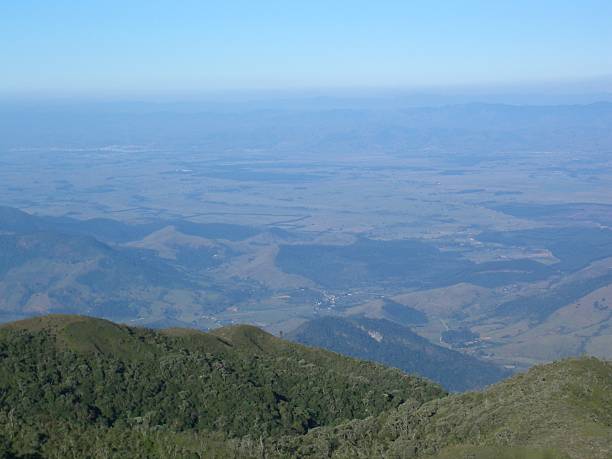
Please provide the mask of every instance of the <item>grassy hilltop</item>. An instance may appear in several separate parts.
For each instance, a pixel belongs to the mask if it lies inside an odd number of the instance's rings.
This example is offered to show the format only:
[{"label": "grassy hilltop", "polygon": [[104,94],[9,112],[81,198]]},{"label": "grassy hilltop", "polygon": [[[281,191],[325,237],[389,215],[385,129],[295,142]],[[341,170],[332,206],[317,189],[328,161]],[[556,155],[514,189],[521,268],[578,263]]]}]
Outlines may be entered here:
[{"label": "grassy hilltop", "polygon": [[252,326],[227,327],[210,333],[181,329],[152,331],[79,316],[47,316],[8,324],[0,328],[0,457],[410,457],[607,458],[612,454],[612,364],[593,359],[568,360],[538,367],[480,392],[449,396],[441,387],[420,378],[406,375],[397,370],[280,340]]}]

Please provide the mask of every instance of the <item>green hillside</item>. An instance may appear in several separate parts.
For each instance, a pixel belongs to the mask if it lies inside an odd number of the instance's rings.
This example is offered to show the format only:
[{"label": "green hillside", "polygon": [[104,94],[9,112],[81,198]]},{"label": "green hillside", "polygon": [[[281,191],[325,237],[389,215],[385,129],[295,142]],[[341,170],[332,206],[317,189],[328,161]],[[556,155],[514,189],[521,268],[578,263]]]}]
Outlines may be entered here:
[{"label": "green hillside", "polygon": [[233,326],[207,333],[183,329],[152,331],[79,316],[47,316],[0,326],[0,458],[130,457],[155,458],[295,457],[382,458],[424,457],[455,458],[607,458],[612,456],[612,364],[593,359],[574,359],[541,366],[482,391],[448,396],[439,386],[416,377],[407,376],[397,370],[280,340],[252,326]]},{"label": "green hillside", "polygon": [[384,319],[321,317],[307,322],[289,334],[287,338],[303,344],[320,347],[354,357],[373,361],[394,367],[411,374],[417,374],[432,380],[453,391],[461,391],[478,389],[508,377],[511,373],[493,364],[462,353],[435,345],[413,332],[408,328]]},{"label": "green hillside", "polygon": [[114,441],[128,448],[120,438],[140,430],[155,436],[214,432],[222,438],[259,437],[302,434],[314,427],[338,424],[353,419],[377,415],[408,400],[419,405],[444,394],[442,388],[417,378],[406,376],[399,371],[282,341],[253,327],[241,326],[218,330],[214,335],[190,330],[169,330],[162,332],[117,325],[107,321],[76,316],[48,316],[13,323],[0,328],[0,431],[5,443],[18,452],[52,454],[73,441],[84,451],[90,447],[89,441],[80,441],[81,436],[103,438],[103,451]]},{"label": "green hillside", "polygon": [[355,420],[338,427],[318,429],[300,438],[280,440],[283,454],[314,457],[394,457],[485,458],[608,458],[612,457],[612,364],[592,358],[583,358],[563,361],[535,367],[526,373],[497,384],[484,391],[444,397],[419,406],[409,403],[367,420]]}]

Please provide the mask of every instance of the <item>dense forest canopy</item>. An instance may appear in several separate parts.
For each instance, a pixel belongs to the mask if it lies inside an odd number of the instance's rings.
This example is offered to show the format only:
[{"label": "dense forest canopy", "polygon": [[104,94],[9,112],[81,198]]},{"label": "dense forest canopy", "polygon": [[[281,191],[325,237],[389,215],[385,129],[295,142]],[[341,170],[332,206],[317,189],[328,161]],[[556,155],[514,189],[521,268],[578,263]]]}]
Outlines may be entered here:
[{"label": "dense forest canopy", "polygon": [[571,360],[537,368],[481,392],[450,396],[437,385],[393,369],[284,341],[250,326],[225,327],[209,334],[187,329],[152,330],[118,325],[107,321],[76,316],[47,316],[4,325],[0,330],[0,450],[4,457],[423,457],[435,454],[496,454],[500,457],[607,457],[612,445],[609,440],[612,427],[612,365],[593,359]]}]

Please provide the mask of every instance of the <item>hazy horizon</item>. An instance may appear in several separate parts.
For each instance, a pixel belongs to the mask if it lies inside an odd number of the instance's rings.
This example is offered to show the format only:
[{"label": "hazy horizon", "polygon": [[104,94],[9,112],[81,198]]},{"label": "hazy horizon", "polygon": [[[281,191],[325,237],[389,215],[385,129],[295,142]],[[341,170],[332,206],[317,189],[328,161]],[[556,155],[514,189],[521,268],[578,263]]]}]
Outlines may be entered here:
[{"label": "hazy horizon", "polygon": [[607,19],[612,16],[612,3],[599,1],[575,2],[543,1],[536,4],[520,1],[504,4],[476,0],[468,2],[386,2],[380,5],[367,2],[314,2],[291,6],[275,1],[254,4],[237,0],[221,6],[204,2],[104,2],[75,5],[65,0],[51,3],[32,1],[0,5],[0,48],[5,68],[0,78],[0,95],[21,98],[75,98],[116,99],[160,98],[167,100],[232,93],[273,93],[398,92],[484,95],[504,93],[582,95],[612,92],[612,60],[607,58],[612,45],[612,30]]},{"label": "hazy horizon", "polygon": [[33,103],[47,105],[93,104],[106,105],[136,104],[160,106],[241,107],[276,108],[280,106],[294,108],[341,108],[406,107],[456,105],[479,103],[488,104],[531,105],[582,105],[603,102],[612,102],[612,77],[594,80],[565,82],[493,86],[482,85],[454,86],[431,88],[386,88],[313,88],[239,89],[190,91],[118,92],[62,92],[58,91],[4,92],[0,89],[0,103],[17,105]]}]

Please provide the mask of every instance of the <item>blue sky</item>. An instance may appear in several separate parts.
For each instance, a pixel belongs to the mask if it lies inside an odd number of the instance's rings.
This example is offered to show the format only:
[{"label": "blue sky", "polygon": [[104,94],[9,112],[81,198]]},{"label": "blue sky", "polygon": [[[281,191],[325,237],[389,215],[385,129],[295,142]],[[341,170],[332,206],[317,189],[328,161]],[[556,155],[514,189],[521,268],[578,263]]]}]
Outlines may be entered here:
[{"label": "blue sky", "polygon": [[0,92],[9,93],[182,92],[233,89],[364,88],[434,88],[476,85],[495,85],[588,80],[612,75],[612,1],[517,0],[395,1],[373,0],[245,1],[65,0],[0,1]]}]

